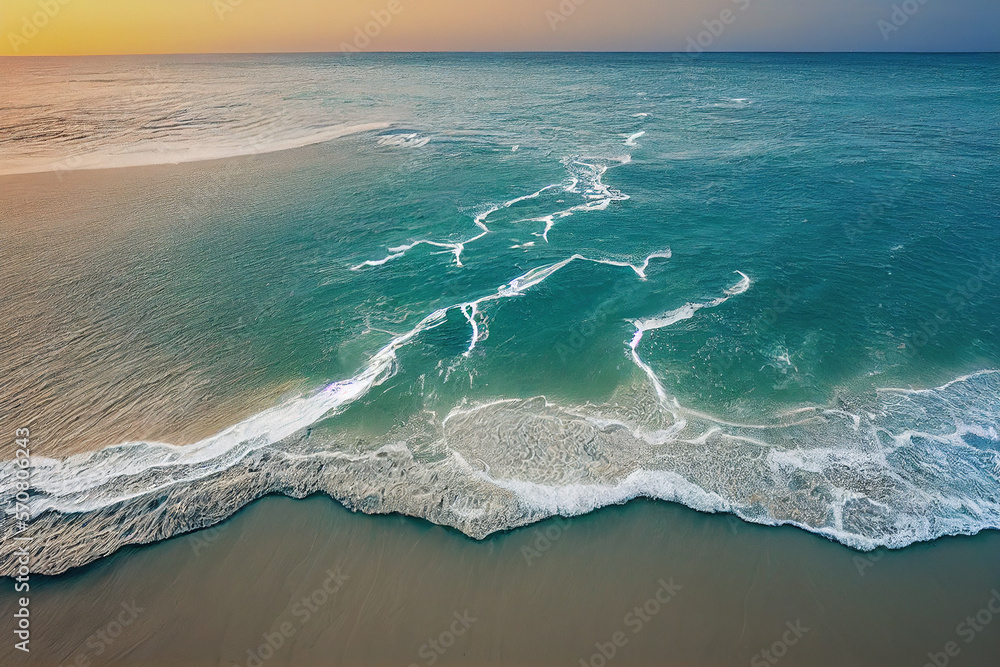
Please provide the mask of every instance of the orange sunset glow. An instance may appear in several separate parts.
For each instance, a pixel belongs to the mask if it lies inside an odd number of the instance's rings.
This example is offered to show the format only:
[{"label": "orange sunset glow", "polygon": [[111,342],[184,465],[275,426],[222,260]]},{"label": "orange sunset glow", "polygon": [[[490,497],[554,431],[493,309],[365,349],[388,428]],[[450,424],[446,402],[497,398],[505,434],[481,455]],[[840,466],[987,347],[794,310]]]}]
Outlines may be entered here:
[{"label": "orange sunset glow", "polygon": [[[575,6],[571,16],[551,0],[361,0],[293,0],[281,3],[258,0],[55,0],[41,3],[51,16],[32,18],[42,12],[38,0],[7,0],[0,9],[5,35],[2,54],[67,55],[150,53],[339,51],[347,44],[381,51],[564,49],[581,47],[605,50],[634,37],[634,28],[655,15],[660,34],[676,32],[678,38],[700,19],[697,1],[672,2],[667,9],[652,0],[632,3],[609,19],[608,7],[597,0]],[[365,44],[365,28],[373,43]],[[25,39],[11,41],[10,32]]]},{"label": "orange sunset glow", "polygon": [[889,44],[876,26],[893,12],[891,0],[861,0],[847,13],[840,4],[808,0],[792,3],[773,0],[372,0],[6,0],[0,4],[0,55],[79,55],[177,53],[240,53],[340,51],[353,48],[368,51],[674,51],[687,49],[700,32],[718,25],[721,18],[733,26],[707,50],[735,51],[868,50],[987,50],[996,46],[996,36],[982,18],[983,4],[977,0],[957,4],[939,3],[926,6],[905,33]]}]

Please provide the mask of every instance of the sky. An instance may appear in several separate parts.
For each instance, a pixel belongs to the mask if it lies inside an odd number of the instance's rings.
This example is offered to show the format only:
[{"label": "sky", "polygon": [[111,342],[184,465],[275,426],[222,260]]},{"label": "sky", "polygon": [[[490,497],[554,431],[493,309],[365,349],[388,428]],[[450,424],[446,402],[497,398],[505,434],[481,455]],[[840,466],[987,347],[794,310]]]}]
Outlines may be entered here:
[{"label": "sky", "polygon": [[1000,51],[1000,0],[0,0],[0,55],[90,55],[99,54],[359,51],[881,51]]}]

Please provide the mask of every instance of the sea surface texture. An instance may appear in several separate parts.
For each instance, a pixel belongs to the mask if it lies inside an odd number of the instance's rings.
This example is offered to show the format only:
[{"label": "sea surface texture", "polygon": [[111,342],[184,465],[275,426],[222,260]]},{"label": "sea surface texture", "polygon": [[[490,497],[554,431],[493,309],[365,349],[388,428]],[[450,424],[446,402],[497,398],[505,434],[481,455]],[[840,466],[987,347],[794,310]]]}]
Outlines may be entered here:
[{"label": "sea surface texture", "polygon": [[[770,525],[790,524],[865,551],[1000,527],[1000,56],[850,55],[351,55],[6,60],[0,103],[0,280],[6,300],[0,318],[0,408],[9,431],[29,425],[36,440],[29,497],[32,569],[55,574],[126,546],[218,523],[260,495],[327,493],[357,511],[420,516],[477,538],[556,515],[573,516],[641,496]],[[6,448],[0,468],[0,505],[11,506],[17,467]],[[15,571],[14,546],[4,542],[0,575]]]}]

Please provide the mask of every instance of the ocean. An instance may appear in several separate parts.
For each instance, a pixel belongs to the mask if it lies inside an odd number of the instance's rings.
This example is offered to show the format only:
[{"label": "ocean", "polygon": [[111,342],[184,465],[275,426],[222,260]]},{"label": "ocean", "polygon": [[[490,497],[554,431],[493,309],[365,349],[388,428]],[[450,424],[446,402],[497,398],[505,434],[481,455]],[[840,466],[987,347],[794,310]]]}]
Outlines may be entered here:
[{"label": "ocean", "polygon": [[[217,524],[261,496],[327,494],[353,511],[419,517],[478,539],[553,517],[572,517],[639,498],[667,501],[768,526],[790,525],[863,551],[1000,529],[1000,55],[309,54],[305,55],[4,59],[0,109],[0,278],[6,300],[0,315],[0,408],[8,435],[0,465],[0,503],[16,499],[13,431],[30,429],[32,450],[27,527],[33,573],[57,574],[118,551]],[[0,574],[17,570],[12,546],[4,543]]]}]

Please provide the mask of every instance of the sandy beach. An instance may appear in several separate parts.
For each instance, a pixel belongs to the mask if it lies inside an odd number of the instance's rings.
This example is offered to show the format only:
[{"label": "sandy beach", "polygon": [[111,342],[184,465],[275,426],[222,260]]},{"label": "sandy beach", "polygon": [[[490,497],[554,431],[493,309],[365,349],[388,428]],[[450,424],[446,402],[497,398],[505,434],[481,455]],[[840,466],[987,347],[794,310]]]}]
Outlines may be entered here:
[{"label": "sandy beach", "polygon": [[[572,520],[552,520],[477,543],[453,531],[408,518],[355,516],[324,497],[298,501],[274,497],[257,502],[221,526],[143,548],[128,548],[93,565],[56,578],[32,578],[34,626],[31,656],[16,655],[7,643],[0,651],[4,665],[131,665],[149,667],[220,665],[601,665],[924,665],[943,655],[954,665],[988,667],[1000,653],[1000,533],[990,531],[972,538],[945,539],[895,552],[862,554],[792,528],[765,528],[668,504],[639,501]],[[13,613],[13,595],[5,586],[0,602],[3,615]]]}]

